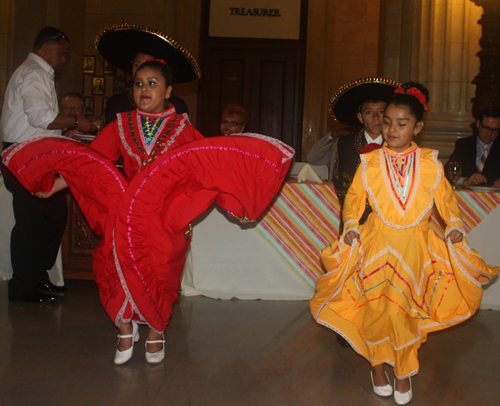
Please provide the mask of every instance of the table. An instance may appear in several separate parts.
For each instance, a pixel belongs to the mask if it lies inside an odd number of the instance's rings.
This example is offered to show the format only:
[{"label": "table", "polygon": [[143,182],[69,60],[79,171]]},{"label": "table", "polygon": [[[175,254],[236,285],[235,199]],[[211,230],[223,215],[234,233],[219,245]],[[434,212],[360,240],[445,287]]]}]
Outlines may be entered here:
[{"label": "table", "polygon": [[[287,182],[256,225],[240,225],[223,214],[221,210],[213,207],[194,223],[193,236],[190,256],[183,278],[183,294],[188,295],[202,294],[213,298],[228,299],[233,297],[244,299],[305,300],[313,296],[315,282],[323,273],[318,251],[338,236],[338,230],[340,206],[331,183],[317,184],[302,184]],[[500,265],[500,251],[492,241],[496,241],[500,224],[500,194],[456,191],[470,245],[480,252],[489,264]],[[486,289],[481,307],[500,310],[500,282],[494,282]],[[442,221],[436,211],[431,218],[431,226],[438,235],[443,235]]]}]

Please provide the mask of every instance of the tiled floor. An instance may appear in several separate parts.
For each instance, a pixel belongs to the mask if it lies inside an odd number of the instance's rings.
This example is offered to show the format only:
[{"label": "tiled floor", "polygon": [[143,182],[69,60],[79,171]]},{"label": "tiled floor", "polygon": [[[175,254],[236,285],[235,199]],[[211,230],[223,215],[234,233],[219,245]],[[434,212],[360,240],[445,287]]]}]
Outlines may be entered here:
[{"label": "tiled floor", "polygon": [[[97,290],[93,282],[68,281],[68,295],[57,303],[48,305],[30,305],[7,301],[7,283],[0,282],[0,406],[159,405],[275,406],[394,405],[393,398],[378,398],[371,390],[368,363],[349,348],[338,346],[334,333],[313,323],[306,301],[218,301],[202,297],[182,298],[176,305],[171,323],[167,330],[166,360],[156,367],[145,363],[144,354],[145,327],[141,328],[142,338],[135,348],[135,354],[128,364],[117,368],[112,362],[117,332],[100,305]],[[429,341],[420,349],[421,371],[413,381],[414,397],[410,405],[471,405],[475,406],[500,404],[500,312],[480,311],[472,320],[446,331],[429,335]]]}]

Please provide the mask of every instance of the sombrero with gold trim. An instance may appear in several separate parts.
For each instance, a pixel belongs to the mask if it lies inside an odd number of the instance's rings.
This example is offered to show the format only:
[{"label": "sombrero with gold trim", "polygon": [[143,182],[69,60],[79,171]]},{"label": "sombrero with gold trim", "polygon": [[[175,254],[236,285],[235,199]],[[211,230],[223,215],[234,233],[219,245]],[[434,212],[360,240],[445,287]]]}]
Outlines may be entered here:
[{"label": "sombrero with gold trim", "polygon": [[329,102],[329,112],[331,117],[343,124],[356,127],[360,127],[361,125],[357,117],[357,114],[362,103],[373,100],[387,102],[393,97],[394,89],[401,85],[397,81],[381,78],[367,77],[350,82],[340,87],[337,91],[331,98]]},{"label": "sombrero with gold trim", "polygon": [[183,83],[193,81],[201,77],[201,73],[200,69],[194,57],[189,52],[173,39],[165,35],[158,31],[145,26],[124,23],[110,26],[105,28],[98,33],[95,40],[95,46],[99,53],[110,63],[126,72],[131,73],[132,61],[133,57],[139,52],[152,55],[156,58],[165,60],[170,67],[173,73],[173,83]]}]

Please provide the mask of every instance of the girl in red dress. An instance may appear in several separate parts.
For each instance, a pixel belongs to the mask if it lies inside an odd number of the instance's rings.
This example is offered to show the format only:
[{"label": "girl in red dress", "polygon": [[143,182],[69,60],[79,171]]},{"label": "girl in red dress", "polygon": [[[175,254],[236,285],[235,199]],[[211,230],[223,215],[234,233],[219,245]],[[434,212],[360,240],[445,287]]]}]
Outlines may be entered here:
[{"label": "girl in red dress", "polygon": [[[190,223],[214,202],[244,223],[257,218],[268,205],[283,181],[294,151],[278,140],[255,134],[205,139],[189,122],[187,115],[178,115],[168,104],[171,88],[168,67],[163,61],[149,60],[139,67],[134,78],[134,98],[137,105],[136,111],[122,113],[97,136],[90,147],[71,140],[52,137],[19,145],[7,151],[3,161],[30,191],[51,190],[35,194],[43,199],[68,186],[93,230],[103,238],[94,251],[93,264],[95,278],[103,305],[120,332],[114,363],[119,366],[132,358],[134,342],[139,340],[139,324],[146,324],[149,328],[146,344],[146,360],[150,363],[160,363],[165,357],[164,333],[172,312],[172,305],[177,300],[186,252],[190,243]],[[119,157],[123,157],[125,177],[112,165]],[[54,180],[55,172],[62,174]]]}]

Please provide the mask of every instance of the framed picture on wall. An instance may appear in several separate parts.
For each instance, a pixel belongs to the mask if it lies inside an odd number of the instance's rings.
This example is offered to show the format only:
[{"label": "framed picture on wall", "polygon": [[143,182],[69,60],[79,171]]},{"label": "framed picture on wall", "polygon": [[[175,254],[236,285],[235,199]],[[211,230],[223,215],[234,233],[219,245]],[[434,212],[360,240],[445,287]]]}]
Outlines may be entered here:
[{"label": "framed picture on wall", "polygon": [[116,77],[114,78],[113,87],[113,94],[117,94],[122,92],[126,90],[126,78],[124,77]]},{"label": "framed picture on wall", "polygon": [[95,56],[84,56],[83,59],[83,73],[90,74],[94,74],[95,72]]},{"label": "framed picture on wall", "polygon": [[103,68],[104,74],[116,75],[116,67],[104,59],[104,66]]},{"label": "framed picture on wall", "polygon": [[85,109],[85,115],[93,115],[94,113],[94,97],[84,97]]},{"label": "framed picture on wall", "polygon": [[94,76],[92,79],[92,94],[97,95],[102,95],[104,94],[105,84],[105,78],[102,76]]}]

